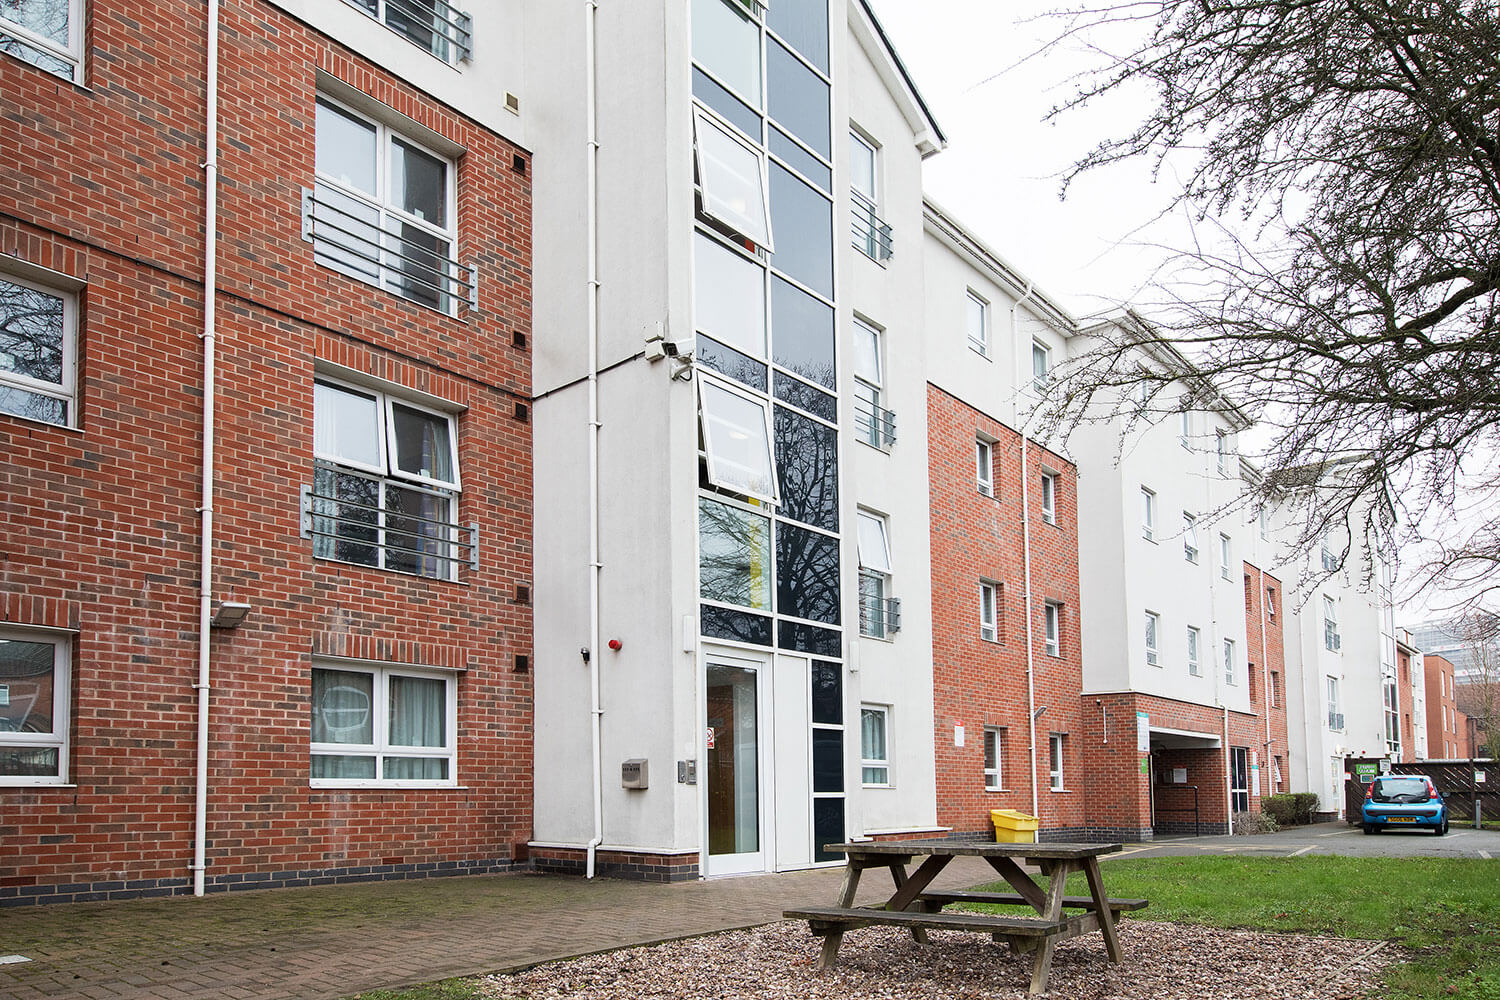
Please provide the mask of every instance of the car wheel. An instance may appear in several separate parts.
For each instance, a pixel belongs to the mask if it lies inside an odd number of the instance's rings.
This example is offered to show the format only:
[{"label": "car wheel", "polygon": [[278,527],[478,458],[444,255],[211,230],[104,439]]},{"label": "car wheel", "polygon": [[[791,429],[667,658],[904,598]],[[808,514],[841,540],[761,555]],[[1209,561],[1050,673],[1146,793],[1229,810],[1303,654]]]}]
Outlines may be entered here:
[{"label": "car wheel", "polygon": [[1448,822],[1445,818],[1441,824],[1434,829],[1437,836],[1444,836],[1448,831]]},{"label": "car wheel", "polygon": [[1365,835],[1373,835],[1376,831],[1374,825],[1367,823],[1363,825],[1363,831]]}]

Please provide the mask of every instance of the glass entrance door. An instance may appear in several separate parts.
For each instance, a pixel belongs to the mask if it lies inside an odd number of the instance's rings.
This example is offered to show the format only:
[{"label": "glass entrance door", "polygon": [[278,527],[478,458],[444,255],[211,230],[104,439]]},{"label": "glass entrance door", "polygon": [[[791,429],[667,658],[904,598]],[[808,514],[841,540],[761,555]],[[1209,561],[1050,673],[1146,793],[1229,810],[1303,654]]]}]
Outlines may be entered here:
[{"label": "glass entrance door", "polygon": [[760,672],[753,664],[709,661],[706,668],[707,746],[707,875],[718,875],[764,870],[761,753]]},{"label": "glass entrance door", "polygon": [[1249,782],[1248,749],[1243,747],[1231,747],[1231,768],[1230,785],[1232,810],[1236,813],[1249,811]]}]

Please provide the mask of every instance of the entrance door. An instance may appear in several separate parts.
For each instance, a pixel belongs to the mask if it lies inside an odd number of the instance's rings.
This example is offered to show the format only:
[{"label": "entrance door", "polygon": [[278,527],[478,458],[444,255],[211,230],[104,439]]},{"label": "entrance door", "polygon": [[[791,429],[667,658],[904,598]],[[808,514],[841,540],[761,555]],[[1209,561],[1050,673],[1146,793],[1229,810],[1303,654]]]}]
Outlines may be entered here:
[{"label": "entrance door", "polygon": [[766,723],[762,710],[762,670],[756,661],[711,657],[706,664],[707,749],[707,875],[717,875],[764,871],[766,823],[763,809],[765,778],[762,772],[761,751]]},{"label": "entrance door", "polygon": [[1232,809],[1234,813],[1247,812],[1249,808],[1249,779],[1248,748],[1240,747],[1230,747],[1231,767],[1230,785]]}]

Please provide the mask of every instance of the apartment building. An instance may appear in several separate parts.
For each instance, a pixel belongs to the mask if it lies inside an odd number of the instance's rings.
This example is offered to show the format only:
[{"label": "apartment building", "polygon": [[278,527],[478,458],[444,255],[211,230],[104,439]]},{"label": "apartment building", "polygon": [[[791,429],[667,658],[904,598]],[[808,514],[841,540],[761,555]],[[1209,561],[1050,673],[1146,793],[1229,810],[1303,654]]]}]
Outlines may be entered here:
[{"label": "apartment building", "polygon": [[1274,788],[1287,755],[1279,729],[1281,657],[1276,615],[1284,612],[1281,579],[1269,573],[1257,511],[1245,511],[1237,436],[1250,426],[1247,418],[1169,348],[1147,342],[1140,317],[1127,313],[1082,328],[1069,349],[1082,352],[1099,340],[1140,342],[1139,363],[1156,373],[1145,398],[1115,408],[1122,414],[1145,411],[1142,421],[1119,415],[1079,427],[1068,444],[1079,468],[1081,597],[1083,606],[1083,709],[1095,732],[1096,822],[1134,840],[1158,832],[1227,831],[1233,813],[1257,811],[1259,798]]},{"label": "apartment building", "polygon": [[1078,479],[1073,463],[1024,435],[1030,405],[1047,387],[1049,358],[1062,352],[1072,318],[945,210],[929,201],[925,207],[925,368],[908,376],[925,381],[933,625],[934,738],[938,779],[938,820],[956,836],[986,835],[992,809],[1015,809],[1038,817],[1045,837],[1075,840],[1091,832],[1080,699],[1082,660],[1078,571]]},{"label": "apartment building", "polygon": [[0,313],[0,500],[7,518],[0,589],[0,903],[10,904],[506,869],[522,858],[531,832],[530,200],[532,163],[515,116],[493,95],[520,91],[521,38],[514,4],[489,5],[473,19],[442,3],[420,24],[386,3],[268,2],[138,4],[15,1],[0,15]]},{"label": "apartment building", "polygon": [[[1383,553],[1371,549],[1359,535],[1341,528],[1325,537],[1319,551],[1308,554],[1295,570],[1300,600],[1289,608],[1286,625],[1288,683],[1296,693],[1287,700],[1294,790],[1317,792],[1324,813],[1343,814],[1346,764],[1352,758],[1402,759],[1402,746],[1413,737],[1403,726],[1391,589],[1393,562]],[[1282,524],[1278,528],[1294,538],[1299,526]],[[1337,467],[1318,471],[1320,476],[1338,476]]]},{"label": "apartment building", "polygon": [[1469,755],[1465,721],[1457,706],[1455,687],[1455,666],[1447,658],[1435,653],[1424,653],[1421,660],[1426,687],[1427,743],[1428,756],[1440,759],[1453,759]]}]

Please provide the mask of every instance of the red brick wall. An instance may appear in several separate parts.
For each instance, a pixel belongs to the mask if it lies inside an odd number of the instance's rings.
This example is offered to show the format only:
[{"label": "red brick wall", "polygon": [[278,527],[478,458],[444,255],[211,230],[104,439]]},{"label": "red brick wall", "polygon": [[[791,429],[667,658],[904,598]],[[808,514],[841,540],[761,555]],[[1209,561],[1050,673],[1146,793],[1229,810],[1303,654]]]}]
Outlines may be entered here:
[{"label": "red brick wall", "polygon": [[1454,668],[1452,663],[1442,656],[1428,653],[1424,655],[1424,666],[1426,693],[1428,745],[1428,757],[1435,758],[1469,756],[1465,728],[1458,720],[1453,681]]},{"label": "red brick wall", "polygon": [[[929,384],[928,407],[933,603],[933,640],[938,822],[962,834],[990,831],[989,810],[1003,807],[1032,813],[1028,719],[1024,550],[1022,545],[1021,438],[1014,430]],[[1076,471],[1067,461],[1033,443],[1029,455],[1035,690],[1035,705],[1047,707],[1037,724],[1036,759],[1041,834],[1082,831],[1086,824],[1084,733],[1079,705],[1081,677],[1077,543]],[[982,641],[979,632],[979,581],[994,581],[1003,587],[999,642]],[[1002,792],[984,790],[984,727],[1005,727]],[[993,440],[995,498],[976,489],[975,444],[980,433]],[[1064,792],[1049,790],[1049,734],[1065,733]],[[1040,476],[1044,468],[1057,473],[1056,525],[1042,522]],[[1061,604],[1060,657],[1045,650],[1045,601]],[[965,728],[965,746],[955,747],[954,726]]]},{"label": "red brick wall", "polygon": [[[244,627],[214,636],[208,881],[271,885],[318,873],[348,878],[503,867],[531,835],[531,683],[514,658],[531,653],[531,612],[515,589],[531,582],[530,430],[515,409],[530,394],[528,353],[512,345],[512,331],[529,335],[530,177],[511,168],[519,150],[259,1],[225,0],[223,15],[215,598],[254,606]],[[0,788],[0,903],[183,889],[193,848],[202,361],[204,6],[169,0],[146,18],[124,0],[92,0],[87,90],[1,55],[0,251],[87,282],[80,296],[79,431],[0,416],[0,501],[8,525],[0,555],[0,623],[75,627],[70,788]],[[319,358],[466,406],[457,423],[463,488],[457,520],[480,525],[480,567],[449,583],[312,559],[312,541],[299,536],[299,490],[312,476],[312,380]],[[479,265],[479,309],[448,317],[318,266],[300,234],[300,192],[313,181],[315,73],[321,68],[464,147],[457,173],[459,260]],[[459,668],[458,789],[322,790],[308,787],[310,662],[314,653]]]},{"label": "red brick wall", "polygon": [[[1276,793],[1274,778],[1278,759],[1282,779],[1280,792],[1290,792],[1284,641],[1285,590],[1279,578],[1245,561],[1244,566],[1247,659],[1253,665],[1250,686],[1254,711],[1259,720],[1258,736],[1249,745],[1256,754],[1259,766],[1258,785],[1253,796]],[[1267,590],[1275,596],[1268,605]]]},{"label": "red brick wall", "polygon": [[1412,676],[1411,657],[1409,652],[1402,650],[1398,646],[1396,656],[1398,710],[1400,723],[1401,754],[1400,761],[1409,763],[1417,761],[1414,727],[1414,696],[1412,686]]}]

